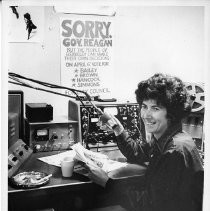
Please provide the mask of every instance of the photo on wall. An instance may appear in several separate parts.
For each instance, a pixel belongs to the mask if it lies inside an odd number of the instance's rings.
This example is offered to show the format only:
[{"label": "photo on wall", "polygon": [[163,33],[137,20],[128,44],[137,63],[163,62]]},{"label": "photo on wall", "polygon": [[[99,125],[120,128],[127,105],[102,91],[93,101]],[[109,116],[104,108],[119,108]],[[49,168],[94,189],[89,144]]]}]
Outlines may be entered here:
[{"label": "photo on wall", "polygon": [[44,29],[44,8],[39,6],[9,6],[8,9],[8,20],[9,18],[8,25],[8,34],[7,38],[9,42],[41,42],[43,41]]}]

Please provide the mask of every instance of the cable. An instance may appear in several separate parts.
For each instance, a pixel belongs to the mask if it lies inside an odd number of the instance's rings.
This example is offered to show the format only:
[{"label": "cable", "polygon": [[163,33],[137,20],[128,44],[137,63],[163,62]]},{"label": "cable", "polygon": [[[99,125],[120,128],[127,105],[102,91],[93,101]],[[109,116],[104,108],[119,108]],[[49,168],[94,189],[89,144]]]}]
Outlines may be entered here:
[{"label": "cable", "polygon": [[[36,90],[43,91],[50,93],[55,94],[62,96],[71,98],[78,99],[82,105],[90,115],[91,115],[91,113],[86,107],[82,99],[79,95],[78,93],[81,93],[86,96],[87,99],[90,103],[96,110],[96,112],[100,115],[104,114],[103,113],[91,100],[91,98],[89,94],[87,92],[71,88],[45,82],[37,80],[20,75],[12,72],[10,72],[8,73],[9,77],[12,81],[8,80],[10,81],[8,82],[17,85],[19,85],[24,87],[31,88]],[[43,86],[53,89],[65,89],[70,91],[76,96],[72,96],[49,90],[34,86],[25,82],[25,80],[28,81],[32,81],[30,82],[36,83]],[[97,139],[95,138],[97,144],[99,144]],[[87,138],[88,137],[85,137],[85,141]],[[88,143],[87,144],[88,146]]]},{"label": "cable", "polygon": [[54,92],[55,91],[45,90],[41,88],[36,87],[32,87],[22,83],[22,84],[10,81],[8,82],[16,85],[20,85],[28,88],[32,88],[36,90],[48,92],[50,93],[59,95],[72,98],[76,98],[75,97],[60,93]]},{"label": "cable", "polygon": [[[137,129],[139,134],[139,138],[140,142],[143,141],[145,143],[147,143],[145,138],[142,136],[141,137],[141,132],[138,126],[137,127],[137,122],[136,124],[134,120],[135,120],[134,118],[131,122],[133,123],[135,128]],[[139,146],[144,155],[146,155],[141,145],[141,143],[139,143]]]},{"label": "cable", "polygon": [[[51,93],[59,95],[76,99],[78,99],[89,114],[91,114],[89,110],[86,109],[86,107],[81,98],[78,94],[78,92],[84,94],[91,105],[95,108],[97,113],[101,115],[104,113],[99,109],[97,107],[91,100],[91,99],[90,95],[86,92],[84,91],[71,88],[49,83],[37,80],[20,75],[12,72],[9,72],[9,78],[17,82],[9,81],[9,83],[10,83],[34,89]],[[52,91],[37,87],[33,86],[29,84],[24,81],[22,81],[25,80],[30,81],[41,85],[50,88],[62,89],[66,89],[72,92],[77,96],[75,97],[71,96],[57,92]],[[22,80],[19,79],[24,79]]]},{"label": "cable", "polygon": [[19,78],[22,79],[34,82],[35,83],[51,88],[64,89],[66,89],[71,91],[81,100],[78,95],[77,92],[83,93],[87,98],[89,100],[91,100],[91,98],[86,92],[79,90],[74,89],[67,87],[57,85],[41,81],[25,77],[21,75],[15,73],[9,72],[9,78],[11,78],[11,79],[19,82],[21,84],[19,85],[24,84],[29,86],[27,87],[33,88],[37,88],[35,87],[34,87],[20,80],[19,79]]}]

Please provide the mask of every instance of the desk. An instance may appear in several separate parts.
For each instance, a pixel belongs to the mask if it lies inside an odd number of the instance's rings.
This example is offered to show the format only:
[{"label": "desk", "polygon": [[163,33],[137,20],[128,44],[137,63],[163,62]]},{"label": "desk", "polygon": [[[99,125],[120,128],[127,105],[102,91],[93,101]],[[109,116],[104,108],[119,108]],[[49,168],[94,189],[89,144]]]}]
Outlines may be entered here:
[{"label": "desk", "polygon": [[[134,185],[138,184],[143,186],[143,182],[145,167],[132,164],[128,165],[128,167],[122,169],[111,173],[109,176],[114,178],[115,184],[112,190],[107,190],[95,184],[85,176],[78,174],[74,172],[72,178],[66,178],[62,177],[61,170],[59,167],[49,165],[37,159],[40,157],[52,155],[59,152],[44,152],[40,153],[33,153],[29,159],[21,166],[17,173],[25,171],[40,171],[45,172],[48,174],[52,174],[49,183],[42,187],[31,189],[16,189],[8,185],[8,211],[22,211],[39,210],[49,208],[54,208],[55,211],[72,210],[85,210],[91,208],[118,204],[122,201],[124,201],[122,194],[123,192],[122,188],[125,188],[129,185]],[[105,153],[112,159],[116,159],[121,158],[121,154],[118,150]]]}]

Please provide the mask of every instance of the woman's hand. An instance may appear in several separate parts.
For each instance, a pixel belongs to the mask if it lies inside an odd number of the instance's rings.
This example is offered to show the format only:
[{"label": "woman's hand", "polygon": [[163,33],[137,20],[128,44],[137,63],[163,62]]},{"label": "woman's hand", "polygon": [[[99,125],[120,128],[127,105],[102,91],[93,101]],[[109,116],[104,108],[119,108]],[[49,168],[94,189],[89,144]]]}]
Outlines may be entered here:
[{"label": "woman's hand", "polygon": [[118,119],[114,116],[110,114],[106,113],[104,113],[101,117],[100,115],[99,122],[98,121],[97,126],[99,126],[101,130],[112,131],[114,132],[117,137],[119,135],[123,132],[124,128]]},{"label": "woman's hand", "polygon": [[92,181],[99,185],[103,187],[105,187],[107,182],[109,178],[106,172],[104,171],[99,167],[98,166],[87,163],[86,162],[85,166],[88,171],[89,171],[88,176]]}]

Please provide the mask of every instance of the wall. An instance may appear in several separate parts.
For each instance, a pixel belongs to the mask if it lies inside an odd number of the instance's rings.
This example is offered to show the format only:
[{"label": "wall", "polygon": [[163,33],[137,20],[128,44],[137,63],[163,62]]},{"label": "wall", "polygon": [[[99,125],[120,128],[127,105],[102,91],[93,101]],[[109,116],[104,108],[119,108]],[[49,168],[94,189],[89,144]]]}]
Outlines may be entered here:
[{"label": "wall", "polygon": [[[116,8],[115,25],[116,40],[115,41],[115,65],[113,69],[113,75],[109,76],[115,78],[115,84],[109,84],[113,91],[113,96],[120,101],[135,101],[134,91],[138,82],[149,77],[156,72],[163,72],[179,76],[186,82],[204,82],[204,7],[182,6],[121,6]],[[52,6],[47,6],[43,8],[45,13],[44,38],[43,43],[8,43],[8,69],[12,72],[18,73],[35,79],[51,83],[60,84],[60,67],[59,14],[54,11]],[[66,98],[38,91],[9,84],[9,89],[20,89],[24,90],[25,98],[25,103],[34,102],[46,102],[53,105],[54,109],[54,116],[67,115],[67,110],[68,99]]]}]

